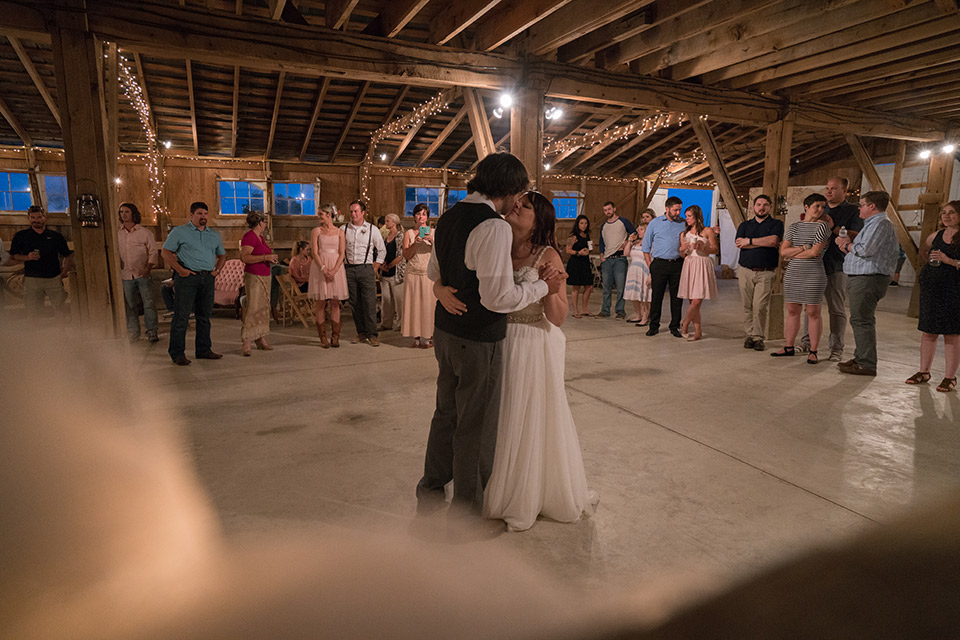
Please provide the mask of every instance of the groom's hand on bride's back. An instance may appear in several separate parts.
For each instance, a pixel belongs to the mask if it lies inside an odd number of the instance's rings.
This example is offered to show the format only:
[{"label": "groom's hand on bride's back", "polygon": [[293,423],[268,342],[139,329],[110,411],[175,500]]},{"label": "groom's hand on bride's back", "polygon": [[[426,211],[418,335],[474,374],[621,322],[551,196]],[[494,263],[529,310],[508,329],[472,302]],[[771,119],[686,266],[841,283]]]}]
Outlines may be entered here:
[{"label": "groom's hand on bride's back", "polygon": [[468,310],[466,304],[455,296],[457,289],[436,283],[434,287],[434,291],[439,302],[447,312],[453,315],[461,315]]}]

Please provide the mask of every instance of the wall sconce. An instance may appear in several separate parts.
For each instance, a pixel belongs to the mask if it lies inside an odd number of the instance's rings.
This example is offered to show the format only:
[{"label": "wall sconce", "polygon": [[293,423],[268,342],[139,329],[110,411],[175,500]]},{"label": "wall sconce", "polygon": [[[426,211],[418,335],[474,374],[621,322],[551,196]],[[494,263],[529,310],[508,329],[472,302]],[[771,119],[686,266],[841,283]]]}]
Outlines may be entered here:
[{"label": "wall sconce", "polygon": [[95,228],[99,227],[102,221],[102,216],[100,204],[98,198],[92,194],[80,194],[77,201],[77,217],[82,227],[88,227]]},{"label": "wall sconce", "polygon": [[777,212],[780,217],[786,217],[788,210],[786,199],[786,197],[782,195],[777,196]]},{"label": "wall sconce", "polygon": [[718,195],[717,205],[717,209],[722,209],[726,210],[727,208],[724,201],[722,196]]}]

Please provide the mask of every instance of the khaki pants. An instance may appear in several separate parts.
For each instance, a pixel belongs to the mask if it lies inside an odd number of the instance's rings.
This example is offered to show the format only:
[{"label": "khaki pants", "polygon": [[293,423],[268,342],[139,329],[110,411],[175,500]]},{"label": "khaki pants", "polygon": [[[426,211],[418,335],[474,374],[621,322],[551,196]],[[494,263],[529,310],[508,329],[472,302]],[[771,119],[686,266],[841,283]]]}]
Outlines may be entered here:
[{"label": "khaki pants", "polygon": [[744,330],[746,337],[756,340],[764,340],[767,326],[771,296],[776,275],[776,271],[755,271],[741,266],[737,270],[738,280],[744,312]]},{"label": "khaki pants", "polygon": [[28,316],[33,316],[42,312],[45,304],[45,297],[49,297],[51,304],[55,309],[60,310],[66,299],[66,294],[61,277],[57,276],[52,278],[24,277],[24,301]]}]

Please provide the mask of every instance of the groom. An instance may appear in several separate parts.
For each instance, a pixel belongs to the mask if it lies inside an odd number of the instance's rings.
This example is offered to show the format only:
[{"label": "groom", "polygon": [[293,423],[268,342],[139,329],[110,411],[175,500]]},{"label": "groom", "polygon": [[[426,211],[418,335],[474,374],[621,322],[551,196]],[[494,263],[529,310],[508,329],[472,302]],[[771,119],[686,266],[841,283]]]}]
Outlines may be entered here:
[{"label": "groom", "polygon": [[502,377],[502,347],[506,332],[506,314],[526,306],[563,286],[566,275],[554,268],[542,272],[540,281],[515,285],[511,260],[512,230],[500,216],[511,211],[529,184],[528,172],[518,158],[508,153],[495,153],[484,158],[477,166],[475,177],[467,184],[468,195],[439,217],[428,272],[430,279],[454,288],[458,299],[462,302],[461,313],[451,313],[438,303],[435,315],[435,353],[439,366],[436,406],[428,437],[423,476],[417,485],[418,513],[429,513],[444,505],[444,485],[454,480],[454,505],[480,516],[482,510],[484,489],[491,472],[496,441]]}]

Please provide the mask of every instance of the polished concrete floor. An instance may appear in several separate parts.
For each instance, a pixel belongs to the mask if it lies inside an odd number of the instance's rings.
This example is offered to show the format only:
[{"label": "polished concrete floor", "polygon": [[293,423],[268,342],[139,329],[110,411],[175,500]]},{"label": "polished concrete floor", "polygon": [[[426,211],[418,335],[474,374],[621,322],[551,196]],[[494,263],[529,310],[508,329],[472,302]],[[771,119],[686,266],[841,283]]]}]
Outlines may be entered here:
[{"label": "polished concrete floor", "polygon": [[[661,577],[692,572],[722,579],[739,576],[811,546],[844,539],[911,506],[957,489],[960,476],[960,397],[936,392],[933,384],[912,388],[902,381],[917,370],[919,337],[915,321],[905,316],[911,288],[891,288],[879,311],[880,363],[878,378],[845,376],[827,361],[812,367],[803,358],[777,359],[743,348],[737,281],[720,281],[720,300],[705,304],[704,340],[686,343],[665,333],[647,338],[641,329],[613,319],[569,319],[563,328],[567,336],[566,380],[569,402],[577,422],[589,483],[601,496],[596,514],[573,525],[541,520],[529,532],[509,533],[478,544],[504,548],[571,587],[593,591],[633,588]],[[415,514],[414,486],[421,473],[425,441],[434,404],[436,363],[430,350],[416,350],[397,332],[384,333],[381,348],[345,343],[341,350],[321,349],[314,333],[299,326],[273,327],[270,339],[277,349],[241,358],[237,319],[214,317],[214,348],[226,355],[220,361],[195,361],[189,368],[170,365],[165,342],[132,344],[130,351],[173,415],[180,416],[200,475],[230,535],[298,530],[406,532]],[[942,378],[942,346],[933,368],[933,383]],[[847,352],[852,354],[853,340],[848,329]]]}]

